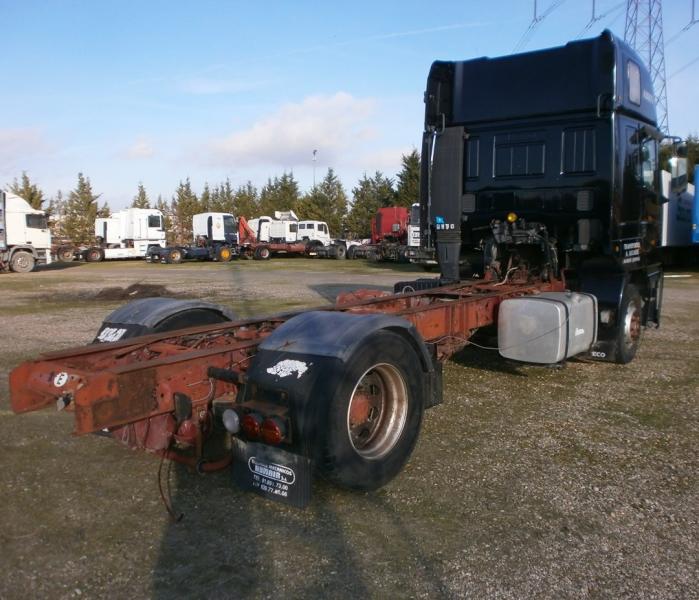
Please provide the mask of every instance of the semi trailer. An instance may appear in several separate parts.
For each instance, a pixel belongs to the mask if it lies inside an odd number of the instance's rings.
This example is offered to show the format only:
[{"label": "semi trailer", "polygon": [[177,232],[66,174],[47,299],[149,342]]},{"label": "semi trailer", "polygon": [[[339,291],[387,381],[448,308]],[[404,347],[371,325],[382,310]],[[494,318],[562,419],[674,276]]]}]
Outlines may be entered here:
[{"label": "semi trailer", "polygon": [[32,208],[24,199],[14,194],[0,191],[0,272],[9,270],[18,273],[32,272],[37,264],[48,264],[52,263],[51,236],[46,215],[43,211]]},{"label": "semi trailer", "polygon": [[[649,75],[636,54],[607,31],[602,36],[552,49],[497,59],[434,63],[428,77],[421,187],[421,237],[424,250],[435,250],[441,272],[438,278],[399,283],[393,293],[370,289],[341,294],[335,305],[269,317],[230,321],[218,308],[189,300],[187,305],[161,298],[140,300],[121,307],[106,318],[96,338],[116,341],[47,354],[17,366],[10,375],[11,406],[18,413],[54,406],[74,412],[76,434],[104,432],[130,446],[151,451],[205,471],[230,466],[236,483],[267,497],[300,506],[308,504],[313,473],[349,489],[374,490],[398,475],[417,441],[424,412],[442,401],[442,363],[470,343],[478,330],[494,331],[500,354],[511,360],[540,364],[558,363],[576,355],[625,363],[634,358],[644,324],[659,323],[663,273],[652,257],[658,207],[657,133]],[[219,434],[224,444],[208,445]]]}]

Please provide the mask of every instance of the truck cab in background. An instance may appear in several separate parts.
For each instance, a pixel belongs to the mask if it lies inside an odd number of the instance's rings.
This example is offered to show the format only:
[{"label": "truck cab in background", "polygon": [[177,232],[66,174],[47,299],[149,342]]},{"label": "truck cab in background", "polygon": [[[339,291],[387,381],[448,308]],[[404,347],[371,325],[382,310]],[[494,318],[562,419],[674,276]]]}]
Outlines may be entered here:
[{"label": "truck cab in background", "polygon": [[238,224],[234,215],[230,213],[218,212],[206,212],[193,215],[192,220],[192,227],[193,243],[188,245],[165,247],[165,243],[161,246],[151,246],[146,256],[146,261],[178,264],[184,260],[191,259],[228,262],[238,253]]},{"label": "truck cab in background", "polygon": [[662,200],[657,149],[664,135],[657,129],[655,104],[650,75],[634,51],[606,30],[597,38],[572,42],[564,46],[516,55],[456,62],[434,61],[427,82],[421,172],[421,238],[423,251],[436,252],[443,284],[471,277],[506,280],[514,268],[524,268],[545,278],[564,276],[570,289],[593,294],[599,302],[599,333],[591,357],[627,363],[636,354],[643,325],[659,324],[662,293],[662,268],[657,251]]},{"label": "truck cab in background", "polygon": [[51,264],[51,234],[48,226],[46,214],[42,211],[33,208],[22,198],[14,194],[0,191],[0,270],[9,270],[19,273],[31,272],[37,264]]},{"label": "truck cab in background", "polygon": [[105,218],[96,218],[95,223],[95,237],[97,244],[83,251],[84,259],[90,262],[97,262],[102,260],[136,258],[142,258],[146,256],[148,249],[154,246],[164,247],[166,235],[164,228],[162,213],[156,209],[150,209],[128,208]]}]

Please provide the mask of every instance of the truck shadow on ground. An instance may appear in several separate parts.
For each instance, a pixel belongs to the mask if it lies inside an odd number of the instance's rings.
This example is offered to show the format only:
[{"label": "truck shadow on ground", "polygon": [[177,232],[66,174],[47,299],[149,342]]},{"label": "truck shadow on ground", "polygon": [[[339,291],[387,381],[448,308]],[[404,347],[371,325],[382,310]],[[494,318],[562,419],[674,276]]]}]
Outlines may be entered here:
[{"label": "truck shadow on ground", "polygon": [[[468,346],[454,355],[451,359],[456,364],[467,367],[471,367],[487,371],[504,374],[513,375],[519,377],[527,377],[527,375],[522,369],[520,365],[502,357],[495,348],[497,342],[491,338],[485,337],[480,337],[475,341],[480,347],[473,345]],[[484,351],[483,347],[489,349]]]},{"label": "truck shadow on ground", "polygon": [[[183,467],[173,466],[173,511],[185,514],[180,522],[168,521],[161,541],[159,555],[153,573],[152,597],[156,599],[185,598],[242,598],[278,595],[297,598],[334,597],[371,597],[389,589],[382,577],[398,581],[400,590],[430,590],[430,598],[450,598],[433,559],[420,551],[420,540],[414,537],[401,514],[380,493],[364,494],[341,491],[323,481],[315,481],[313,489],[314,497],[309,507],[303,510],[272,502],[234,487],[229,469],[203,478]],[[411,548],[410,562],[420,565],[420,583],[414,583],[406,577],[404,562],[390,550],[397,545]],[[370,537],[356,536],[356,530],[365,530],[368,523],[377,523],[377,529]],[[377,566],[369,557],[378,555],[386,565]]]},{"label": "truck shadow on ground", "polygon": [[87,263],[76,261],[71,262],[53,262],[49,265],[43,265],[37,268],[37,271],[43,272],[46,271],[60,271],[80,267]]}]

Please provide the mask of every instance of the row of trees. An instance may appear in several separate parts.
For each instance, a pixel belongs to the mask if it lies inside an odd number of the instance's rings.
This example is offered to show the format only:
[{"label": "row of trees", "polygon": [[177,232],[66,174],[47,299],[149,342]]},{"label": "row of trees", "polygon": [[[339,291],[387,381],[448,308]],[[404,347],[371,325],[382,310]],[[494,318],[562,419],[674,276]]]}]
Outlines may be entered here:
[{"label": "row of trees", "polygon": [[[158,208],[165,216],[165,223],[171,242],[185,243],[191,240],[192,215],[202,212],[227,212],[248,218],[264,215],[272,215],[274,211],[294,210],[302,219],[326,220],[333,236],[369,237],[371,218],[378,208],[388,206],[409,206],[419,198],[419,154],[415,150],[402,157],[402,167],[395,181],[378,171],[372,176],[364,175],[353,189],[351,201],[333,169],[329,168],[323,180],[306,193],[302,193],[293,173],[285,173],[280,177],[269,178],[259,191],[250,181],[234,189],[229,179],[211,187],[207,182],[200,194],[194,193],[189,178],[180,182],[169,202],[160,196],[154,201],[148,195],[144,185],[140,182],[131,206],[138,208]],[[25,171],[19,180],[15,179],[8,189],[27,200],[34,208],[46,210],[53,225],[55,235],[68,238],[78,243],[89,243],[94,235],[94,219],[99,216],[109,216],[110,210],[106,202],[100,207],[98,203],[101,194],[94,194],[89,178],[80,173],[76,187],[65,198],[60,191],[47,202],[43,192],[29,178]]]}]

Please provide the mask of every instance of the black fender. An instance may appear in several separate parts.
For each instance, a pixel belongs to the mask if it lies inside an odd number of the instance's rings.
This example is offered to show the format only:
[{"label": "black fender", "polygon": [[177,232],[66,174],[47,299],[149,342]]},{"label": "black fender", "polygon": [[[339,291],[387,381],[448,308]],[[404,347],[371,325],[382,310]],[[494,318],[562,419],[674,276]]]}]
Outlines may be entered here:
[{"label": "black fender", "polygon": [[323,422],[327,401],[345,375],[345,364],[365,339],[380,330],[388,330],[403,337],[414,350],[422,367],[425,407],[433,406],[441,402],[442,394],[441,364],[435,358],[434,348],[424,342],[413,326],[405,320],[391,315],[379,314],[362,315],[340,312],[311,311],[295,316],[280,326],[260,344],[246,374],[246,383],[241,390],[240,402],[245,402],[258,400],[283,404],[289,408],[292,427],[290,450],[315,459],[318,424]]},{"label": "black fender", "polygon": [[93,342],[111,342],[164,331],[168,331],[200,325],[211,324],[235,320],[236,316],[231,310],[215,304],[197,300],[185,300],[158,297],[134,300],[118,308],[105,318]]}]

